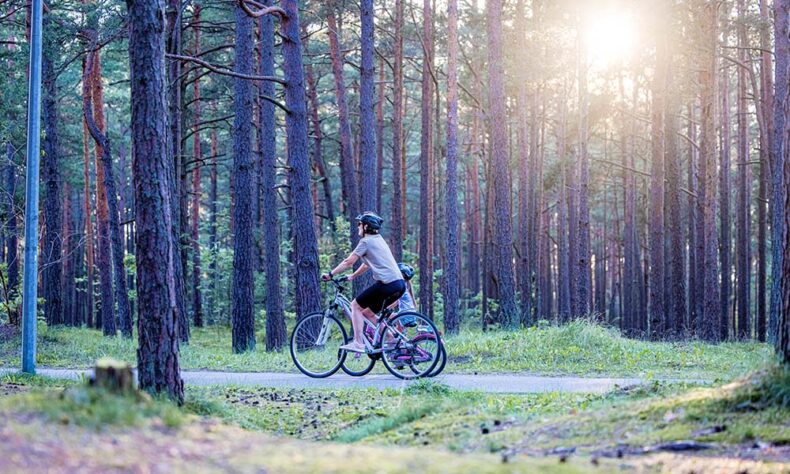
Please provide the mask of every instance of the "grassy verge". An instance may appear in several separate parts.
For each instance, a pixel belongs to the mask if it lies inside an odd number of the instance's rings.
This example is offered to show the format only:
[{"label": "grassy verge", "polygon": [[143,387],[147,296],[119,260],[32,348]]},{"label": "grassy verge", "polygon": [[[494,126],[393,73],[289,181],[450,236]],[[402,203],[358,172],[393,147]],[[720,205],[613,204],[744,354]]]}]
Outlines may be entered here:
[{"label": "grassy verge", "polygon": [[[42,442],[40,432],[70,439],[76,434],[84,441],[98,431],[113,440],[115,451],[141,445],[169,446],[160,453],[152,452],[150,456],[187,455],[205,469],[246,469],[258,465],[280,472],[365,472],[374,461],[379,472],[451,472],[498,472],[585,472],[592,469],[607,472],[625,468],[642,472],[742,472],[786,472],[790,465],[749,461],[790,461],[790,432],[786,429],[790,413],[790,369],[771,367],[715,389],[662,383],[602,395],[568,394],[497,395],[454,391],[436,382],[423,381],[401,390],[311,390],[240,387],[190,387],[186,406],[179,409],[166,402],[138,396],[121,397],[86,389],[80,383],[12,376],[0,379],[0,387],[18,385],[24,390],[0,399],[0,412],[7,421],[4,430],[51,447],[49,435]],[[682,440],[707,446],[703,456],[654,453],[650,447]],[[140,457],[127,459],[120,467],[136,466]],[[284,453],[296,459],[290,465]],[[79,453],[81,446],[69,447]]]},{"label": "grassy verge", "polygon": [[[466,330],[456,336],[447,338],[446,344],[449,356],[446,373],[510,373],[525,372],[554,375],[567,374],[594,376],[638,376],[648,378],[698,379],[727,381],[757,368],[770,359],[771,350],[766,344],[737,342],[712,345],[696,341],[684,342],[649,342],[624,338],[617,331],[579,320],[563,326],[553,326],[508,332],[485,332]],[[50,367],[89,367],[96,359],[107,356],[130,362],[136,361],[136,342],[118,337],[108,338],[93,330],[72,328],[48,328],[42,325],[39,330],[38,364]],[[261,350],[243,354],[232,354],[230,331],[226,327],[194,328],[189,345],[182,347],[181,366],[186,369],[238,371],[296,371],[287,351],[270,354]],[[0,336],[0,367],[17,365],[21,345],[18,333],[4,331]],[[264,340],[264,333],[258,333],[259,340]]]}]

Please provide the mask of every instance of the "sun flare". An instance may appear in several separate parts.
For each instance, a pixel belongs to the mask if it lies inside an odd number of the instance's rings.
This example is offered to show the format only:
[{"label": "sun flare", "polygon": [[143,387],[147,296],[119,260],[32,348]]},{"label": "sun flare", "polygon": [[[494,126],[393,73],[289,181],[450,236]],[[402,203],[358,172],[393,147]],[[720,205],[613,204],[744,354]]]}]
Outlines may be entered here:
[{"label": "sun flare", "polygon": [[588,57],[591,64],[604,68],[615,63],[621,62],[627,59],[633,51],[637,36],[634,19],[630,13],[620,9],[608,9],[593,12],[585,18],[583,33],[583,39],[585,43]]}]

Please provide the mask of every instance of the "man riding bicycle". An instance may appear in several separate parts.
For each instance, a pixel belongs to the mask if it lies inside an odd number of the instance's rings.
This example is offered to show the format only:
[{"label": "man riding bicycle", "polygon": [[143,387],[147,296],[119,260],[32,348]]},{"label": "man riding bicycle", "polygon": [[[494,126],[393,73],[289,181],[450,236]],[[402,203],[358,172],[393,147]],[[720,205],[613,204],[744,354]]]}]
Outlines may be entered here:
[{"label": "man riding bicycle", "polygon": [[326,281],[331,280],[333,276],[352,268],[357,261],[361,258],[363,263],[348,279],[352,280],[370,270],[375,282],[356,297],[351,303],[352,315],[352,323],[354,335],[353,341],[340,347],[340,349],[353,352],[366,352],[363,333],[364,329],[364,318],[376,323],[376,313],[380,312],[386,303],[390,303],[399,299],[406,290],[406,285],[398,265],[388,245],[379,232],[383,223],[383,219],[375,213],[367,211],[355,218],[358,228],[358,234],[361,238],[357,246],[348,257],[327,274],[322,275],[322,279]]}]

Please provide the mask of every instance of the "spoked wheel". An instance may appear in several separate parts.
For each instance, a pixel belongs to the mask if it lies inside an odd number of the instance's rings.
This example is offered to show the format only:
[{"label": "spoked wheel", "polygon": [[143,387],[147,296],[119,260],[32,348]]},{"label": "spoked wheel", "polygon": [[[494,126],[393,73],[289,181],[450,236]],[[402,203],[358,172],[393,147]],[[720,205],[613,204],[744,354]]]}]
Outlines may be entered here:
[{"label": "spoked wheel", "polygon": [[346,356],[346,352],[339,349],[341,345],[345,344],[347,337],[345,329],[336,317],[330,314],[326,315],[320,312],[315,312],[307,315],[299,319],[291,335],[290,346],[290,352],[293,360],[298,369],[307,376],[315,378],[323,378],[334,374],[342,365]]},{"label": "spoked wheel", "polygon": [[[344,360],[341,366],[342,370],[348,375],[357,377],[367,375],[374,367],[377,359],[371,354],[348,352],[345,356]],[[349,338],[348,343],[354,338]]]},{"label": "spoked wheel", "polygon": [[382,360],[390,373],[401,379],[412,379],[430,375],[439,362],[442,347],[438,331],[432,321],[420,313],[408,311],[400,313],[389,322],[389,327],[385,329],[383,342],[384,350],[382,356]]},{"label": "spoked wheel", "polygon": [[442,342],[440,352],[440,357],[439,361],[436,366],[427,377],[434,377],[440,374],[444,369],[446,365],[447,359],[447,355],[444,343]]}]

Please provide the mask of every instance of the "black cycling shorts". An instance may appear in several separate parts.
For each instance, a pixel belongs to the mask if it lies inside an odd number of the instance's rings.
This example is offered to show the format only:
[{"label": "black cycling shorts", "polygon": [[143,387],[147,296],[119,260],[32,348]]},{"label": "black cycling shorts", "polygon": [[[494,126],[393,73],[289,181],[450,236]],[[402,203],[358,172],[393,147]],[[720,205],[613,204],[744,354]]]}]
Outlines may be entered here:
[{"label": "black cycling shorts", "polygon": [[355,299],[361,308],[365,309],[369,309],[375,313],[379,313],[386,305],[389,306],[400,298],[406,290],[405,281],[401,279],[386,284],[379,281],[377,281],[358,295]]}]

